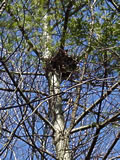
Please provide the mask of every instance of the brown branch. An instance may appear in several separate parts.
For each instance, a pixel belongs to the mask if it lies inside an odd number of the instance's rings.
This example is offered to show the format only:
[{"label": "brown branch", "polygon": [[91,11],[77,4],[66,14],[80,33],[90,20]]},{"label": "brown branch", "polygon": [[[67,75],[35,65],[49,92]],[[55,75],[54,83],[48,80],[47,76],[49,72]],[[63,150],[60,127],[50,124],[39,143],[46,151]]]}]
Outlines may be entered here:
[{"label": "brown branch", "polygon": [[97,140],[100,132],[101,128],[97,128],[95,134],[94,133],[94,138],[91,145],[90,146],[87,156],[86,155],[85,160],[90,160],[91,159],[91,155],[95,145],[96,145]]},{"label": "brown branch", "polygon": [[[86,4],[85,2],[83,5],[82,3],[79,7],[75,8],[75,10],[74,11],[69,13],[69,17],[70,17],[76,13],[83,8]],[[63,16],[60,20],[56,20],[58,21],[53,25],[52,29],[53,27],[53,29],[61,23],[62,20],[63,22],[64,18]],[[63,7],[64,12],[65,12],[65,8],[64,10],[65,7]],[[62,5],[63,5],[63,4],[62,3]]]},{"label": "brown branch", "polygon": [[[120,132],[119,132],[111,145],[107,152],[103,158],[103,160],[106,160],[108,156],[118,141],[119,139],[120,141]],[[119,156],[119,158],[120,158],[120,157]]]},{"label": "brown branch", "polygon": [[[101,129],[103,128],[111,122],[113,122],[117,121],[117,118],[120,114],[120,112],[119,112],[113,116],[109,119],[104,122],[100,123],[99,122],[99,126],[97,123],[93,123],[93,124],[77,128],[77,129],[72,130],[72,134],[74,132],[76,132],[80,130],[86,130],[87,129],[96,127],[96,133],[94,134],[94,138],[91,145],[90,144],[90,148],[86,157],[85,160],[90,160],[91,156],[91,154],[97,141],[99,134]],[[120,137],[120,132],[119,132],[116,138],[113,143],[104,157],[104,159],[102,160],[105,160],[115,145],[119,139]]]},{"label": "brown branch", "polygon": [[86,4],[85,2],[84,4],[82,4],[76,8],[73,12],[70,13],[70,16],[74,15],[76,13],[82,9]]},{"label": "brown branch", "polygon": [[118,119],[119,120],[118,116],[120,115],[120,111],[117,112],[117,113],[110,118],[108,119],[104,122],[103,121],[101,125],[100,125],[102,128],[111,122],[113,122],[117,120]]},{"label": "brown branch", "polygon": [[70,133],[72,134],[76,132],[82,131],[87,129],[94,128],[98,126],[97,123],[92,122],[94,123],[87,125],[76,128],[72,129]]},{"label": "brown branch", "polygon": [[60,48],[64,49],[65,41],[65,37],[67,30],[68,21],[70,16],[70,12],[73,5],[73,3],[71,0],[67,7],[67,9],[65,13],[65,18],[64,23],[62,36],[61,40],[61,44]]},{"label": "brown branch", "polygon": [[[47,96],[49,96],[47,94],[38,90],[30,89],[27,90],[26,88],[26,90],[22,89],[21,90],[22,92],[33,93],[41,94]],[[16,89],[4,88],[0,88],[1,91],[14,92],[16,92]]]},{"label": "brown branch", "polygon": [[8,140],[4,146],[4,147],[3,151],[1,148],[0,151],[0,157],[2,155],[10,144],[14,136],[16,131],[17,131],[18,128],[21,124],[22,119],[21,119],[16,127],[17,128],[12,129],[14,130],[12,131],[10,136],[9,136]]},{"label": "brown branch", "polygon": [[77,91],[78,95],[76,99],[72,110],[71,121],[70,126],[68,130],[68,132],[69,134],[74,125],[76,117],[76,113],[79,105],[77,104],[79,104],[80,96],[80,88],[81,90],[80,86],[78,89],[77,87]]},{"label": "brown branch", "polygon": [[116,89],[118,86],[119,84],[120,86],[120,80],[112,86],[108,91],[104,93],[102,97],[97,100],[95,100],[97,101],[93,104],[87,109],[86,110],[85,112],[81,114],[75,122],[74,126],[78,124],[87,114],[99,104],[102,102],[100,101],[102,101],[108,96],[112,93],[112,91]]},{"label": "brown branch", "polygon": [[[22,72],[12,71],[8,71],[12,74],[21,76],[19,75],[28,75],[33,76],[31,75],[38,76],[44,76],[46,75],[42,73],[30,72]],[[1,72],[5,73],[7,72],[3,69],[0,69],[0,73],[3,73]]]},{"label": "brown branch", "polygon": [[[76,132],[82,131],[92,128],[97,128],[98,126],[98,124],[94,122],[92,124],[86,125],[72,129],[70,133],[72,134]],[[100,121],[99,126],[101,129],[108,125],[110,123],[117,125],[116,124],[115,122],[118,121],[120,121],[120,118],[118,117],[114,118],[114,116],[111,120],[110,118],[108,123],[108,120],[106,124],[105,122],[107,121],[103,122],[101,122]],[[117,116],[119,116],[118,114]],[[104,116],[104,118],[105,118],[105,117]]]},{"label": "brown branch", "polygon": [[111,160],[117,160],[118,159],[119,160],[120,158],[120,156],[116,156],[108,159]]},{"label": "brown branch", "polygon": [[[46,123],[55,131],[55,130],[53,126],[49,120],[48,120],[44,117],[37,111],[38,107],[38,106],[35,108],[31,105],[29,99],[26,97],[18,86],[18,85],[14,79],[12,75],[9,71],[6,65],[2,59],[0,59],[0,60],[6,71],[6,74],[7,72],[9,76],[13,83],[16,88],[16,89],[20,94],[21,96],[24,100],[29,106],[32,111],[32,113],[34,113],[41,119]],[[39,105],[40,107],[40,104]]]},{"label": "brown branch", "polygon": [[[14,137],[18,138],[19,139],[25,143],[32,147],[35,147],[38,152],[40,153],[43,152],[47,154],[55,159],[56,159],[54,155],[52,153],[45,149],[39,147],[39,148],[36,146],[35,146],[31,143],[30,143],[24,139],[22,137],[15,134],[14,133]],[[2,128],[2,130],[10,134],[12,133],[12,132],[6,129],[7,128]]]},{"label": "brown branch", "polygon": [[38,52],[38,51],[31,41],[30,41],[28,36],[24,28],[24,26],[20,25],[19,22],[10,9],[9,5],[6,10],[14,20],[18,25],[19,28],[22,34],[27,42],[29,46],[29,48],[30,48],[35,52],[38,57],[42,56],[40,54],[40,52]]},{"label": "brown branch", "polygon": [[[91,156],[91,155],[96,144],[97,140],[99,136],[100,130],[103,128],[99,127],[100,120],[100,116],[102,104],[103,101],[100,101],[98,109],[97,120],[97,125],[98,125],[96,129],[96,132],[95,132],[93,140],[91,144],[87,155],[85,159],[86,160],[90,160]],[[104,67],[105,69],[104,78],[107,78],[107,71],[106,67],[107,63],[107,54],[105,54],[104,57]],[[101,99],[103,97],[105,82],[104,80],[102,84]]]}]

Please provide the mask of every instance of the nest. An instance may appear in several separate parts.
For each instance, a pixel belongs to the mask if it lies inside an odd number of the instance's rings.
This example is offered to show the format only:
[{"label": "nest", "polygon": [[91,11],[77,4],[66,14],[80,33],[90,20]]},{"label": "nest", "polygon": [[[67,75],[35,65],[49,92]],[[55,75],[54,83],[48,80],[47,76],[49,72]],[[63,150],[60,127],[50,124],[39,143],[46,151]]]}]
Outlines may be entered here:
[{"label": "nest", "polygon": [[71,73],[76,70],[77,66],[77,63],[74,58],[68,55],[67,51],[60,48],[56,55],[52,57],[50,61],[48,63],[47,61],[46,70],[48,72],[52,72],[56,71],[56,72],[61,74],[62,76],[63,81],[64,79],[68,78]]}]

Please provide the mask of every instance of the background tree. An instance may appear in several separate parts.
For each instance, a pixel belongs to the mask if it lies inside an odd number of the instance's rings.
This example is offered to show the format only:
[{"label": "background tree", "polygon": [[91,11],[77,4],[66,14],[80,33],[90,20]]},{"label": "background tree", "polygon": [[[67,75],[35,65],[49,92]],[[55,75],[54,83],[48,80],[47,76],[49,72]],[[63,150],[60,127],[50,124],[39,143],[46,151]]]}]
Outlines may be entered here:
[{"label": "background tree", "polygon": [[36,0],[19,0],[21,1],[13,0],[3,0],[0,6],[0,87],[0,104],[0,155],[2,159],[13,159],[18,160],[29,159],[33,160],[54,159],[62,160],[83,159],[87,160],[92,159],[120,159],[120,145],[119,140],[120,134],[119,130],[120,110],[120,94],[119,90],[120,80],[119,75],[120,69],[120,58],[119,51],[120,38],[119,1],[89,0]]}]

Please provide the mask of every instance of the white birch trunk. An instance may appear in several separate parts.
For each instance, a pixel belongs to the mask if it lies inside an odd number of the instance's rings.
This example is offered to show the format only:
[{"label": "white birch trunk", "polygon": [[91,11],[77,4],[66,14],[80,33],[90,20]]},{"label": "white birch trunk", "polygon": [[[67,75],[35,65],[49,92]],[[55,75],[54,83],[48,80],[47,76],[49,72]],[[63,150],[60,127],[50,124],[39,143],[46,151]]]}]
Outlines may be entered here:
[{"label": "white birch trunk", "polygon": [[48,18],[47,13],[44,17],[44,21],[43,32],[43,56],[44,60],[46,60],[50,59],[52,55],[51,54],[49,50],[48,45],[50,43],[51,39],[51,37],[48,33],[48,29],[47,20],[47,16]]},{"label": "white birch trunk", "polygon": [[[52,99],[51,98],[50,109],[51,113],[51,117],[55,130],[54,135],[54,139],[53,139],[56,150],[57,159],[60,160],[70,160],[71,158],[69,150],[69,146],[68,141],[69,143],[69,138],[65,132],[64,126],[65,128],[65,123],[62,108],[62,99],[60,94],[59,96],[60,90],[60,82],[61,84],[60,77],[60,73],[58,73],[55,71],[50,71],[47,76],[48,76],[49,90],[50,95],[54,95]],[[46,41],[44,45],[44,52],[43,59],[47,60],[48,62],[51,57],[53,55],[50,52],[48,47],[47,46],[48,41],[49,43],[50,37],[50,36],[47,31],[47,23],[46,18],[47,20],[47,16],[46,14],[44,21],[45,22],[44,26],[44,30],[43,37],[44,37]]]},{"label": "white birch trunk", "polygon": [[56,149],[57,158],[60,160],[70,160],[69,144],[68,145],[69,138],[65,132],[64,126],[65,128],[65,124],[62,108],[62,99],[60,94],[59,96],[60,90],[60,77],[59,79],[60,75],[57,73],[52,73],[52,72],[48,74],[49,79],[50,95],[56,95],[54,96],[53,96],[51,104],[52,105],[51,108],[51,112],[53,112],[54,113],[50,115],[53,115],[53,124],[56,131],[55,130],[54,137],[54,142]]}]

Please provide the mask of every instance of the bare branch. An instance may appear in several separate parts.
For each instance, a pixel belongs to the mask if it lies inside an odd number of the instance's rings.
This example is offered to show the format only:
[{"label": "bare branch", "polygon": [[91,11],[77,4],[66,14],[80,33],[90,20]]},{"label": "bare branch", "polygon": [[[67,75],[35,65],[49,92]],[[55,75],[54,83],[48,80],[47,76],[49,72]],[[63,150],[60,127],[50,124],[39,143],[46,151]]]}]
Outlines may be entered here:
[{"label": "bare branch", "polygon": [[7,9],[7,11],[10,15],[10,16],[14,18],[15,22],[17,22],[19,28],[22,34],[26,40],[30,48],[35,52],[38,57],[40,57],[40,51],[39,53],[37,49],[29,39],[23,26],[20,25],[19,22],[12,12],[9,6]]},{"label": "bare branch", "polygon": [[118,86],[119,84],[120,86],[120,80],[112,86],[108,91],[104,93],[102,97],[100,99],[96,100],[97,101],[93,104],[87,109],[86,110],[83,114],[81,114],[75,122],[74,126],[78,124],[91,110],[95,107],[97,106],[95,105],[99,105],[98,104],[102,102],[100,101],[102,101],[108,96],[112,93],[112,91],[116,89]]},{"label": "bare branch", "polygon": [[33,112],[46,123],[54,130],[54,128],[52,124],[49,122],[51,121],[49,121],[38,112],[36,108],[35,110],[34,108],[30,103],[29,99],[26,97],[18,86],[18,85],[15,81],[13,77],[9,71],[6,65],[2,59],[0,60],[5,69],[13,83],[16,88],[16,89],[20,94],[27,104],[28,104],[32,111]]},{"label": "bare branch", "polygon": [[[120,139],[120,132],[119,132],[113,142],[109,148],[107,152],[103,158],[103,160],[106,160],[108,156],[116,144]],[[114,159],[115,159],[115,158],[114,157]]]}]

